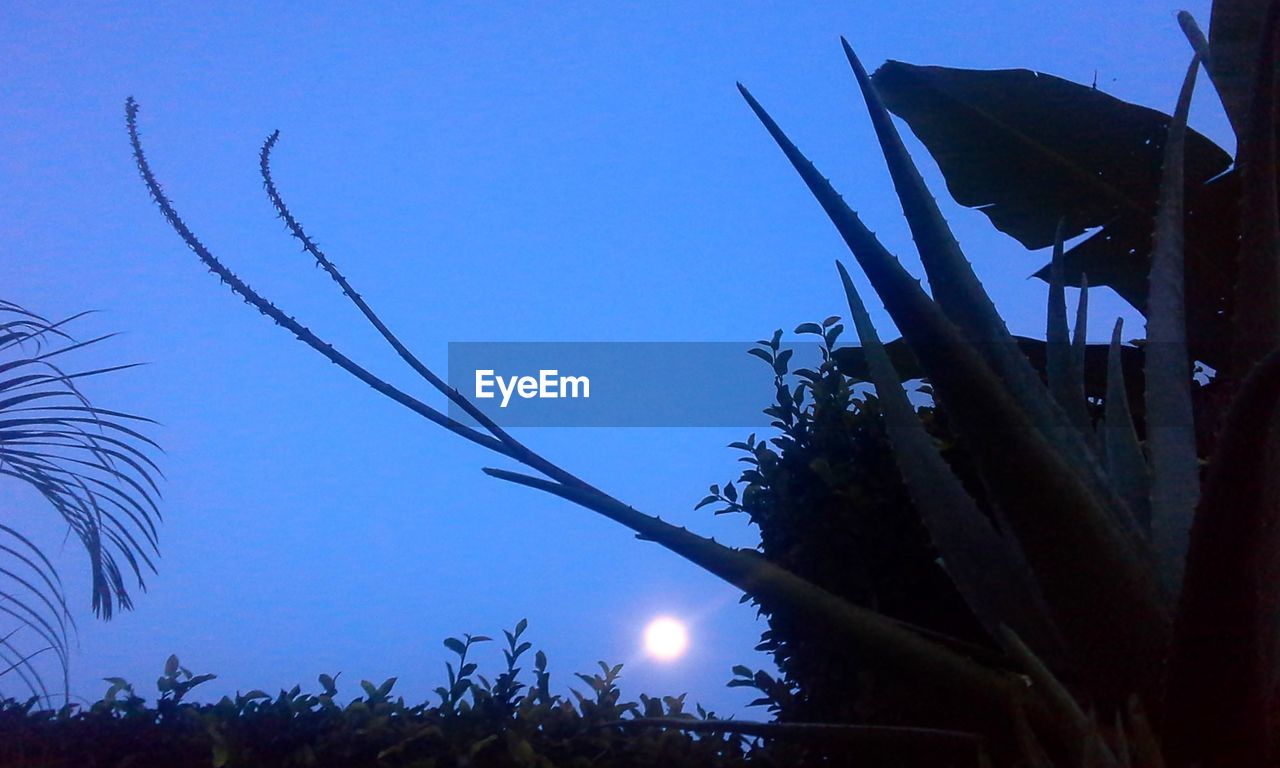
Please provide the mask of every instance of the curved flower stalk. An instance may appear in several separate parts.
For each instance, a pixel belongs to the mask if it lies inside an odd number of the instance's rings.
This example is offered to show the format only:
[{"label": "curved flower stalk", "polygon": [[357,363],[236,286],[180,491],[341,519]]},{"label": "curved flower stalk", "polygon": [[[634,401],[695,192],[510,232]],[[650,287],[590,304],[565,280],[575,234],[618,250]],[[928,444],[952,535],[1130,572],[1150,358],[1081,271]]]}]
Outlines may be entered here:
[{"label": "curved flower stalk", "polygon": [[[85,549],[90,564],[93,612],[108,620],[116,610],[132,608],[128,575],[144,590],[143,570],[155,571],[159,490],[154,479],[162,474],[145,450],[159,446],[131,426],[149,419],[92,406],[77,387],[80,380],[134,367],[130,365],[67,372],[62,366],[62,357],[105,340],[107,335],[78,343],[63,329],[86,312],[54,323],[15,304],[0,299],[0,470],[1,482],[25,484],[53,508]],[[18,627],[0,638],[0,674],[14,673],[33,694],[48,699],[50,689],[32,660],[49,651],[55,656],[61,672],[63,695],[67,694],[67,641],[73,626],[65,589],[52,563],[39,546],[19,530],[14,509],[5,509],[0,526],[0,610],[5,622]],[[33,643],[39,648],[23,651]]]},{"label": "curved flower stalk", "polygon": [[187,227],[158,183],[145,156],[137,127],[138,104],[131,97],[126,104],[127,125],[135,161],[143,181],[167,221],[208,269],[249,304],[304,343],[381,394],[460,437],[518,462],[542,477],[493,468],[484,469],[490,476],[556,495],[605,516],[633,530],[640,539],[657,543],[765,602],[785,603],[846,641],[850,647],[881,659],[903,679],[929,691],[939,702],[951,701],[951,707],[938,706],[937,723],[961,726],[989,734],[1006,734],[1009,707],[1022,711],[1061,742],[1080,740],[1076,724],[1061,724],[1049,714],[1049,706],[1009,667],[986,667],[929,634],[847,602],[774,565],[753,551],[728,547],[630,507],[527,447],[489,419],[482,411],[417,359],[395,336],[308,235],[284,203],[270,171],[270,155],[279,140],[275,132],[264,142],[259,163],[268,197],[290,231],[404,361],[433,388],[463,409],[481,425],[480,431],[456,422],[434,407],[392,385],[342,353],[257,292],[227,268]]}]

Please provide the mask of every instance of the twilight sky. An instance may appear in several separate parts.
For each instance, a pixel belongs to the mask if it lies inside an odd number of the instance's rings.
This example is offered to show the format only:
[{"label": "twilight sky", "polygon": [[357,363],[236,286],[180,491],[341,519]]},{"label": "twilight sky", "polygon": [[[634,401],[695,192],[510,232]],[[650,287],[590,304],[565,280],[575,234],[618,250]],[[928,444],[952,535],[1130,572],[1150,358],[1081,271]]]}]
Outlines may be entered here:
[{"label": "twilight sky", "polygon": [[[200,266],[152,205],[132,165],[122,116],[125,97],[137,97],[149,160],[185,220],[230,268],[353,358],[438,405],[276,221],[257,175],[258,146],[276,128],[275,179],[296,216],[400,337],[443,375],[449,341],[741,341],[846,311],[832,261],[847,254],[833,228],[735,90],[741,79],[909,268],[920,270],[837,37],[845,34],[870,69],[887,59],[977,68],[1028,67],[1099,87],[1123,99],[1170,111],[1190,53],[1173,17],[1183,7],[1208,27],[1209,1],[1053,4],[1001,1],[786,3],[217,3],[9,2],[0,14],[0,297],[51,317],[99,309],[77,325],[81,336],[123,331],[80,363],[150,363],[86,387],[95,404],[156,418],[165,474],[160,568],[133,611],[106,623],[91,618],[84,556],[33,492],[0,479],[0,520],[36,534],[58,557],[80,628],[71,668],[73,694],[95,701],[108,675],[131,679],[147,697],[170,652],[195,671],[219,674],[197,696],[315,684],[316,674],[343,672],[338,688],[354,696],[359,680],[399,676],[397,691],[416,703],[444,680],[444,637],[468,632],[495,635],[528,617],[528,639],[550,656],[554,687],[563,692],[598,660],[623,663],[623,695],[683,693],[723,715],[766,716],[745,706],[752,692],[724,687],[733,664],[772,668],[754,648],[763,625],[734,589],[611,522],[551,497],[484,477],[480,466],[516,467],[446,433],[355,381],[241,303]],[[542,428],[517,431],[530,446],[641,510],[741,546],[757,541],[744,520],[691,510],[709,484],[737,477],[736,429]],[[976,268],[1016,333],[1043,335],[1045,285],[1026,277],[1045,261],[948,200],[932,162],[909,134],[907,139]],[[650,660],[640,651],[644,624],[660,613],[689,622],[690,651],[675,663]],[[1190,123],[1231,150],[1222,111],[1202,86]],[[1094,333],[1104,335],[1121,304],[1100,292],[1091,298]],[[480,648],[481,673],[502,664],[498,647]],[[759,405],[770,400],[770,374],[760,365]]]}]

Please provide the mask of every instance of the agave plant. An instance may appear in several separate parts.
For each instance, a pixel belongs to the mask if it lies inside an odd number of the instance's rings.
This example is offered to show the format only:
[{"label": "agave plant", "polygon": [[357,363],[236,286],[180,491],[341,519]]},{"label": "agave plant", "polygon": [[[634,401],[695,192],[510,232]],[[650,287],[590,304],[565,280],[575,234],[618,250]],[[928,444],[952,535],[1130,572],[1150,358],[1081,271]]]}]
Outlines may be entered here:
[{"label": "agave plant", "polygon": [[[108,335],[77,342],[64,329],[87,312],[54,323],[13,303],[0,300],[0,475],[26,485],[49,504],[83,546],[89,559],[93,611],[106,620],[117,610],[132,608],[126,576],[130,575],[144,589],[143,570],[155,570],[151,556],[156,553],[159,491],[155,481],[160,471],[145,450],[157,445],[130,425],[151,420],[93,406],[79,390],[80,380],[134,367],[130,365],[68,371],[59,364],[63,357],[107,339]],[[14,673],[32,694],[49,700],[50,690],[33,659],[48,651],[54,653],[61,675],[61,694],[68,695],[68,637],[74,626],[65,588],[50,558],[20,527],[15,510],[7,508],[5,521],[0,521],[0,612],[14,628],[0,639],[0,675]]]},{"label": "agave plant", "polygon": [[[421,416],[538,474],[487,468],[488,475],[556,495],[604,515],[742,589],[763,606],[781,605],[918,692],[920,725],[977,732],[1001,764],[1117,766],[1269,764],[1276,681],[1276,549],[1268,538],[1276,528],[1278,450],[1276,401],[1280,398],[1280,292],[1274,160],[1274,44],[1277,11],[1261,16],[1238,28],[1267,30],[1257,50],[1252,105],[1240,140],[1244,238],[1235,307],[1237,387],[1202,484],[1194,442],[1182,277],[1182,160],[1192,83],[1203,60],[1219,84],[1235,76],[1228,42],[1218,48],[1192,33],[1197,49],[1168,129],[1149,287],[1145,454],[1127,411],[1118,325],[1113,335],[1105,424],[1097,432],[1085,415],[1081,321],[1071,342],[1063,303],[1062,238],[1058,238],[1049,316],[1049,387],[1039,379],[982,288],[910,159],[875,87],[847,42],[844,49],[863,96],[928,277],[932,295],[885,248],[744,87],[741,93],[832,220],[910,346],[981,475],[994,515],[983,515],[944,462],[915,415],[844,265],[837,265],[885,414],[899,469],[951,577],[974,615],[1004,652],[992,657],[845,601],[750,551],[730,548],[636,510],[526,447],[419,361],[384,324],[293,217],[275,186],[268,163],[279,134],[272,134],[261,149],[260,166],[268,196],[287,228],[411,368],[480,426],[473,429],[392,385],[334,348],[236,277],[186,226],[156,180],[142,149],[133,99],[125,107],[131,144],[141,177],[167,221],[208,268],[248,303],[340,367]],[[1231,12],[1248,15],[1253,7],[1229,3]]]}]

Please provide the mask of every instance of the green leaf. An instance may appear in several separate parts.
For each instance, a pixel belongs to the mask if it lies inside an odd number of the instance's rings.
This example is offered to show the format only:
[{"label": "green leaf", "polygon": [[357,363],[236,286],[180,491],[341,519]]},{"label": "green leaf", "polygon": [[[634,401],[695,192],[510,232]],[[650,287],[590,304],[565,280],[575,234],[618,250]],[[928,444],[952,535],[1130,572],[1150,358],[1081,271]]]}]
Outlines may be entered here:
[{"label": "green leaf", "polygon": [[[1259,31],[1264,29],[1268,4],[1257,0],[1215,0],[1212,5],[1209,35],[1210,56],[1206,64],[1238,140],[1243,141],[1255,90],[1254,86],[1261,52]],[[1274,64],[1271,77],[1276,77]]]},{"label": "green leaf", "polygon": [[1005,624],[1013,628],[1045,657],[1059,663],[1066,661],[1063,644],[1025,561],[1015,545],[1001,537],[939,453],[932,437],[924,428],[906,394],[853,283],[843,265],[837,262],[852,318],[867,359],[875,389],[883,407],[887,433],[898,468],[922,523],[939,553],[945,569],[975,617],[994,638]]},{"label": "green leaf", "polygon": [[[1275,576],[1280,565],[1275,535],[1280,526],[1276,501],[1280,494],[1280,350],[1276,347],[1246,372],[1226,413],[1192,526],[1169,678],[1169,697],[1165,733],[1179,758],[1204,764],[1262,766],[1272,740],[1277,658],[1280,640],[1280,587]],[[1276,251],[1274,138],[1276,127],[1276,68],[1280,63],[1280,6],[1272,2],[1262,28],[1248,124],[1241,150],[1241,164],[1263,162],[1261,176],[1245,180],[1243,210],[1255,215],[1246,227],[1241,252],[1243,277],[1235,299],[1239,308],[1243,293],[1257,291],[1243,302],[1280,303],[1280,288],[1273,282],[1264,286],[1246,285],[1244,274],[1280,274],[1280,252]],[[1270,230],[1272,241],[1258,236]]]},{"label": "green leaf", "polygon": [[[968,70],[888,61],[871,77],[887,108],[907,122],[938,163],[953,197],[961,205],[979,208],[997,228],[1034,250],[1052,245],[1058,219],[1065,214],[1064,240],[1128,213],[1148,218],[1158,190],[1168,114],[1120,100],[1099,90],[1051,75],[1027,70]],[[1187,135],[1186,178],[1201,184],[1230,167],[1231,156],[1194,130]]]},{"label": "green leaf", "polygon": [[1087,355],[1088,306],[1089,290],[1087,275],[1082,275],[1077,303],[1076,317],[1072,334],[1072,362],[1075,373],[1078,377],[1078,383],[1081,397],[1084,398],[1085,386],[1084,380]]},{"label": "green leaf", "polygon": [[[1122,101],[1093,88],[1027,70],[986,71],[917,66],[890,61],[871,78],[889,109],[907,121],[938,163],[957,202],[980,209],[1001,229],[1032,249],[1050,246],[1059,216],[1070,213],[1063,238],[1070,239],[1090,227],[1103,228],[1064,255],[1065,281],[1076,286],[1086,271],[1094,285],[1109,286],[1140,311],[1146,312],[1146,277],[1168,115]],[[1191,131],[1187,143],[1188,290],[1192,350],[1219,370],[1226,364],[1221,343],[1230,330],[1224,314],[1234,277],[1229,256],[1236,250],[1238,181],[1233,171],[1215,179],[1231,165],[1231,156],[1204,137]],[[1048,282],[1048,264],[1035,275]]]},{"label": "green leaf", "polygon": [[800,334],[816,334],[821,335],[824,327],[816,323],[808,322],[797,326],[793,333]]},{"label": "green leaf", "polygon": [[[919,254],[929,278],[936,304],[1001,379],[1015,402],[1030,416],[1033,427],[1055,446],[1108,508],[1109,513],[1118,517],[1125,515],[1121,501],[1110,493],[1100,464],[1082,434],[1070,428],[1070,421],[1048,394],[1024,357],[1018,353],[1015,342],[963,253],[903,144],[878,91],[847,42],[842,38],[844,51],[858,83]],[[1120,520],[1136,537],[1136,526],[1129,520]]]},{"label": "green leaf", "polygon": [[[1241,138],[1238,157],[1242,186],[1241,217],[1242,223],[1237,275],[1234,287],[1233,346],[1228,373],[1238,380],[1243,379],[1256,364],[1280,343],[1280,195],[1277,191],[1277,155],[1274,114],[1276,106],[1275,90],[1280,59],[1268,50],[1270,45],[1258,47],[1257,30],[1238,29],[1232,47],[1242,56],[1250,49],[1242,35],[1253,35],[1252,48],[1265,58],[1246,67],[1245,71],[1258,71],[1251,81],[1256,88],[1249,106],[1251,114]],[[1249,9],[1229,0],[1214,5],[1214,20],[1241,17],[1261,18],[1266,3],[1258,2]]]},{"label": "green leaf", "polygon": [[1275,448],[1280,422],[1280,352],[1279,348],[1261,362],[1242,383],[1228,411],[1192,529],[1169,676],[1168,733],[1176,754],[1211,765],[1258,766],[1272,735],[1269,701],[1274,694],[1276,653],[1280,638],[1277,625],[1276,532],[1280,526],[1275,501],[1280,495]]},{"label": "green leaf", "polygon": [[779,376],[785,375],[787,371],[787,363],[793,355],[794,350],[790,349],[780,351],[775,359],[773,366],[775,373]]},{"label": "green leaf", "polygon": [[1150,478],[1146,460],[1138,438],[1129,405],[1128,389],[1121,359],[1121,335],[1124,321],[1118,317],[1113,330],[1109,360],[1109,375],[1108,388],[1104,402],[1105,411],[1103,427],[1105,452],[1108,472],[1118,491],[1143,529],[1149,532],[1151,520],[1150,501]]},{"label": "green leaf", "polygon": [[456,638],[451,637],[444,640],[443,643],[446,648],[461,656],[465,655],[466,647],[461,641]]},{"label": "green leaf", "polygon": [[1067,323],[1067,313],[1062,268],[1063,242],[1060,238],[1054,243],[1048,304],[1046,337],[1048,380],[1051,392],[1072,423],[1083,435],[1091,436],[1092,432],[1087,410],[1083,386],[1083,374],[1076,366],[1076,351],[1072,343]]},{"label": "green leaf", "polygon": [[1162,582],[1170,597],[1175,601],[1181,586],[1191,522],[1199,494],[1199,473],[1191,395],[1191,373],[1186,343],[1183,230],[1183,150],[1187,116],[1199,62],[1197,55],[1186,73],[1165,146],[1165,168],[1156,223],[1155,246],[1151,268],[1147,325],[1145,397],[1147,448],[1151,461],[1151,530]]},{"label": "green leaf", "polygon": [[380,698],[385,697],[392,689],[397,679],[396,677],[391,677],[384,681],[376,690],[376,695]]}]

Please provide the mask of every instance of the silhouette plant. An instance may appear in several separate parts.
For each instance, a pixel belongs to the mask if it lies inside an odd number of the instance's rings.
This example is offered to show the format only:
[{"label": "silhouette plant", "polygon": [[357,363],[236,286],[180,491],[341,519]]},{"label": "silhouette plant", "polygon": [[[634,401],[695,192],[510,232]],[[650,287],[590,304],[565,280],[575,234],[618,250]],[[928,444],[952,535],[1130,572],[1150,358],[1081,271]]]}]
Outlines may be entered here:
[{"label": "silhouette plant", "polygon": [[[755,434],[731,445],[746,465],[737,481],[714,485],[697,506],[719,505],[714,514],[743,514],[760,532],[762,553],[772,561],[854,603],[915,626],[973,646],[971,652],[992,656],[996,650],[974,619],[944,568],[895,465],[879,399],[869,392],[857,392],[864,355],[859,347],[834,347],[844,329],[837,317],[800,325],[795,332],[820,338],[821,362],[814,367],[789,371],[790,354],[782,348],[780,330],[750,351],[771,367],[776,400],[766,409],[778,436],[758,440]],[[909,723],[910,695],[895,696],[895,687],[877,674],[875,661],[851,654],[779,605],[763,612],[769,622],[757,649],[771,652],[782,673],[782,679],[741,667],[732,685],[756,688],[763,694],[755,703],[767,705],[784,721]],[[917,412],[969,489],[981,495],[980,482],[967,455],[960,451],[940,409],[928,404]]]},{"label": "silhouette plant", "polygon": [[[1043,385],[1009,334],[912,164],[870,79],[846,43],[845,51],[864,97],[933,291],[932,298],[884,247],[743,86],[740,91],[836,226],[915,354],[975,465],[994,515],[989,519],[943,459],[913,410],[843,265],[838,268],[882,407],[897,466],[949,575],[982,629],[999,643],[999,656],[988,657],[843,599],[753,552],[731,548],[637,511],[524,446],[426,368],[398,341],[307,235],[278,195],[268,168],[277,133],[263,145],[261,168],[271,201],[291,232],[414,370],[480,424],[479,430],[458,423],[358,365],[257,293],[222,264],[183,222],[155,179],[137,136],[137,103],[127,103],[127,123],[137,167],[164,217],[203,263],[247,302],[346,371],[425,418],[542,475],[487,468],[490,476],[557,495],[612,519],[742,589],[769,610],[778,605],[850,653],[869,659],[915,696],[912,715],[922,724],[967,728],[984,735],[996,761],[1007,764],[1121,766],[1171,764],[1268,765],[1277,662],[1275,550],[1265,534],[1276,528],[1275,422],[1280,389],[1280,295],[1275,169],[1274,61],[1280,3],[1261,17],[1254,4],[1220,0],[1214,6],[1257,17],[1248,29],[1259,30],[1252,105],[1240,143],[1242,242],[1234,311],[1238,330],[1232,370],[1243,371],[1201,486],[1195,448],[1183,303],[1183,150],[1192,83],[1201,57],[1222,64],[1211,42],[1199,45],[1167,131],[1150,277],[1146,378],[1146,458],[1118,397],[1110,397],[1102,435],[1074,419],[1070,392],[1083,392],[1070,348],[1057,345],[1049,389]],[[1121,392],[1118,326],[1113,339],[1112,387]],[[1136,509],[1146,502],[1149,525]],[[1051,305],[1050,318],[1066,318]]]},{"label": "silhouette plant", "polygon": [[[64,329],[84,313],[54,323],[11,302],[0,301],[0,475],[28,486],[55,510],[84,548],[89,560],[93,611],[106,620],[118,609],[132,608],[126,577],[129,572],[144,589],[143,570],[155,570],[150,554],[157,553],[158,488],[153,478],[161,473],[145,451],[158,446],[130,425],[151,420],[93,406],[78,389],[81,380],[133,367],[125,365],[87,370],[65,370],[61,359],[110,337],[102,336],[77,343]],[[50,691],[33,659],[49,650],[56,656],[62,679],[62,694],[67,695],[67,640],[74,626],[61,578],[42,548],[18,528],[11,509],[0,527],[0,614],[18,626],[0,638],[0,675],[14,673],[32,694],[49,700]],[[19,642],[30,638],[39,647],[33,650]]]}]

